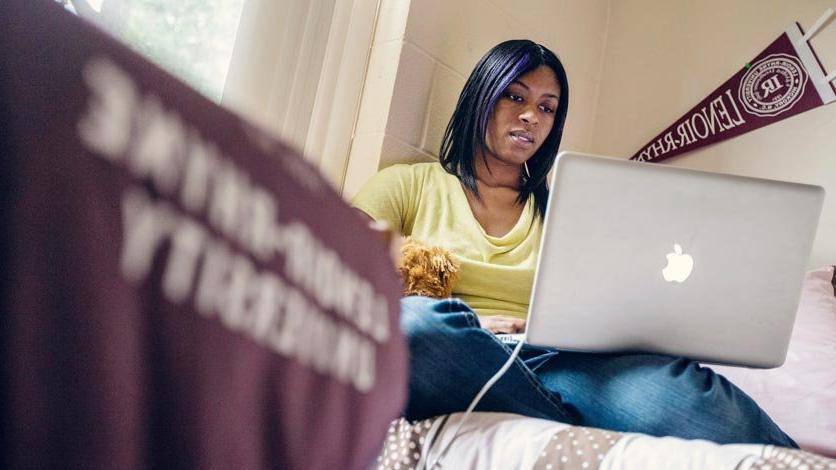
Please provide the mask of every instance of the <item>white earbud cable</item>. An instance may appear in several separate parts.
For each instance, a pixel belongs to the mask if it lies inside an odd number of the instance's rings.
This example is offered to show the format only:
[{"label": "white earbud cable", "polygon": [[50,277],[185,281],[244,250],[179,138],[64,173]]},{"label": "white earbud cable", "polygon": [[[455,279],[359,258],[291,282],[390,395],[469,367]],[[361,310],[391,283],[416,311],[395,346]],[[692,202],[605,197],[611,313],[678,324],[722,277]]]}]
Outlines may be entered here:
[{"label": "white earbud cable", "polygon": [[[442,449],[438,456],[427,469],[432,470],[437,467],[441,468],[441,461],[445,456],[451,445],[458,435],[463,425],[481,399],[487,392],[508,370],[518,356],[521,349],[525,341],[525,337],[519,341],[508,360],[504,364],[485,384],[472,401],[463,415],[457,424],[450,439]],[[420,465],[416,468],[422,468]]]}]

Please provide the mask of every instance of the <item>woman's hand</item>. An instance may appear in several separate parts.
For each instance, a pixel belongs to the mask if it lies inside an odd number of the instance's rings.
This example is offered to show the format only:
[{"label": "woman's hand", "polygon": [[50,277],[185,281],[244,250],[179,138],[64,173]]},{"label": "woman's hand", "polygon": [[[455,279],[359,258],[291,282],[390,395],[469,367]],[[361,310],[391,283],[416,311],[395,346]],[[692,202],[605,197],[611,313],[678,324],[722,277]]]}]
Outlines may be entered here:
[{"label": "woman's hand", "polygon": [[508,334],[523,333],[526,325],[526,320],[515,317],[503,315],[495,315],[491,316],[486,316],[478,317],[483,328],[494,333],[504,333]]}]

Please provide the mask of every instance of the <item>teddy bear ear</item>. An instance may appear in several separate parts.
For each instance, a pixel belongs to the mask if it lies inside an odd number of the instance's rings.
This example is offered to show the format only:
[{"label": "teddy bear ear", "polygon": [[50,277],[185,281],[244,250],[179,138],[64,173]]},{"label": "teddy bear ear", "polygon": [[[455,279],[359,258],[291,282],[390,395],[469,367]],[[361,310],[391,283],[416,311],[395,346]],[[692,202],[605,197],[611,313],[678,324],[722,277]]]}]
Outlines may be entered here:
[{"label": "teddy bear ear", "polygon": [[447,261],[443,254],[438,251],[434,249],[431,254],[429,261],[430,266],[435,270],[442,271],[446,269]]},{"label": "teddy bear ear", "polygon": [[448,273],[454,273],[458,272],[459,268],[459,263],[448,254],[444,253],[447,255],[442,258],[442,262],[440,264],[440,269]]}]

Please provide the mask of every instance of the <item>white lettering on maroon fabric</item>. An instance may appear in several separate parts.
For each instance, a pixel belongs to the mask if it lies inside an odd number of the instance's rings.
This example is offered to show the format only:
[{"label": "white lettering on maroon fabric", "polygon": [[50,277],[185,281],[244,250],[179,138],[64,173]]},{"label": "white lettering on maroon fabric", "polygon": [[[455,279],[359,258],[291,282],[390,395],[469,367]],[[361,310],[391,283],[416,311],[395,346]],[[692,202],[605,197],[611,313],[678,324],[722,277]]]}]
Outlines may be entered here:
[{"label": "white lettering on maroon fabric", "polygon": [[653,141],[644,148],[635,159],[639,161],[652,161],[672,151],[729,130],[746,123],[732,94],[731,90],[727,90],[689,116],[684,117],[676,126],[675,131],[669,131]]},{"label": "white lettering on maroon fabric", "polygon": [[[89,105],[77,128],[82,141],[94,154],[126,169],[139,183],[123,193],[121,270],[126,279],[138,284],[146,282],[156,259],[163,265],[161,288],[166,300],[176,305],[191,301],[196,311],[284,356],[291,357],[321,373],[328,374],[364,392],[371,389],[375,381],[375,343],[388,340],[390,327],[387,301],[367,281],[346,265],[337,253],[320,241],[308,227],[299,221],[279,222],[279,201],[229,159],[153,94],[140,94],[132,78],[107,59],[97,58],[89,62],[82,73],[91,92]],[[275,257],[281,257],[287,282],[263,265],[276,266]],[[207,227],[197,219],[202,216],[209,222]]]},{"label": "white lettering on maroon fabric", "polygon": [[89,104],[88,113],[78,126],[79,133],[83,141],[101,156],[111,159],[121,158],[125,153],[132,131],[132,121],[136,106],[137,94],[136,87],[132,79],[106,59],[93,59],[83,71],[84,80],[93,93]]}]

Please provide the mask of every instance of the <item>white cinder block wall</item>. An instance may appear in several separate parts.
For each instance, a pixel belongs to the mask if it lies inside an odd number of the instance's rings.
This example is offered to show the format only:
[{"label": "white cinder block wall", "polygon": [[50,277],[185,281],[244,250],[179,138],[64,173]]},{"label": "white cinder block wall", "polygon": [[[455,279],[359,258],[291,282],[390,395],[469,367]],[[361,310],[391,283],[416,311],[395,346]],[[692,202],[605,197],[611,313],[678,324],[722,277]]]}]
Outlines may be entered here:
[{"label": "white cinder block wall", "polygon": [[503,40],[514,38],[528,38],[544,44],[559,55],[567,68],[570,84],[570,112],[562,148],[586,150],[590,147],[607,28],[609,4],[607,0],[405,0],[383,0],[353,144],[346,173],[343,194],[350,198],[368,178],[380,168],[399,162],[426,161],[437,157],[443,133],[465,80],[480,57],[489,49]]},{"label": "white cinder block wall", "polygon": [[[725,81],[781,34],[788,25],[798,20],[805,32],[827,8],[836,8],[836,0],[785,1],[781,0],[703,0],[696,2],[649,0],[612,0],[600,95],[590,148],[592,152],[629,157]],[[827,196],[809,266],[816,267],[836,263],[836,102],[723,142],[668,160],[665,164],[729,173],[817,184],[825,187]],[[813,47],[826,69],[836,70],[836,23],[812,40]]]}]

